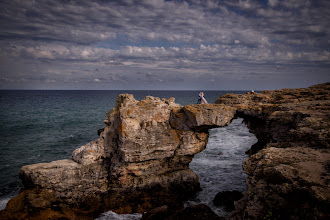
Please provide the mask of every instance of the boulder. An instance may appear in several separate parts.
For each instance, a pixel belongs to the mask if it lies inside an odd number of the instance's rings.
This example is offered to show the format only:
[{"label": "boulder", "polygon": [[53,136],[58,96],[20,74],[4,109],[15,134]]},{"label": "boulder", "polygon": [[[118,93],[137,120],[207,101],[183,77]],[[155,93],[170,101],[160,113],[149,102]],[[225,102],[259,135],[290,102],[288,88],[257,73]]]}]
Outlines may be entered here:
[{"label": "boulder", "polygon": [[226,211],[232,211],[235,209],[234,202],[240,200],[243,196],[242,192],[240,192],[235,190],[233,191],[225,191],[217,193],[217,194],[213,200],[214,205],[217,206],[223,206]]}]

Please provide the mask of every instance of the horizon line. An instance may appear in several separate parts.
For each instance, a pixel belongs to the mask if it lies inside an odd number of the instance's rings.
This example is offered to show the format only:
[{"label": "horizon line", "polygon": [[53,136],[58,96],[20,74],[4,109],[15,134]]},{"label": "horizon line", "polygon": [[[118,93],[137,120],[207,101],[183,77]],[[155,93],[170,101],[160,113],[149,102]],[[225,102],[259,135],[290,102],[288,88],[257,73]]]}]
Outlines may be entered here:
[{"label": "horizon line", "polygon": [[[114,90],[108,89],[0,89],[0,91],[252,91],[251,89],[241,90],[242,89],[234,90],[235,89],[227,90],[197,90],[185,89],[187,90],[179,89],[178,90],[172,89],[132,89],[112,89]],[[263,91],[265,90],[260,90],[256,90],[253,91]]]}]

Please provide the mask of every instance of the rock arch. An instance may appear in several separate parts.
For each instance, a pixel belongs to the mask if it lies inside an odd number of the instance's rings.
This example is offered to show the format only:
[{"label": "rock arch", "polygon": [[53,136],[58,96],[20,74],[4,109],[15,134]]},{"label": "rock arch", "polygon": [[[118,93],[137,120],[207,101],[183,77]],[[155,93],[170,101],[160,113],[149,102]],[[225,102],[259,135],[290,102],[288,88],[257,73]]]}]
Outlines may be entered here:
[{"label": "rock arch", "polygon": [[[132,95],[124,94],[117,97],[115,108],[106,114],[105,127],[99,138],[75,150],[70,159],[21,167],[20,176],[25,187],[18,196],[9,201],[5,210],[0,212],[1,217],[11,219],[43,219],[48,218],[93,219],[102,212],[112,210],[121,213],[142,212],[166,203],[175,203],[185,199],[199,189],[198,178],[189,168],[193,155],[203,150],[207,144],[209,128],[228,125],[235,116],[244,117],[249,128],[256,136],[259,141],[257,148],[251,152],[252,156],[244,163],[244,169],[248,176],[247,182],[249,188],[244,197],[238,204],[232,218],[237,219],[261,219],[276,206],[276,213],[285,218],[289,218],[306,209],[314,216],[325,220],[330,214],[325,208],[330,204],[329,175],[330,154],[329,145],[329,105],[330,83],[304,89],[273,91],[266,91],[262,93],[248,93],[244,95],[229,94],[221,97],[213,104],[181,106],[175,103],[173,98],[161,100],[150,96],[138,102]],[[302,195],[301,200],[293,199],[298,195]]]},{"label": "rock arch", "polygon": [[[21,216],[37,219],[41,216],[72,217],[83,219],[92,219],[102,212],[111,210],[121,213],[143,212],[164,204],[174,204],[184,200],[200,189],[197,175],[189,169],[189,165],[194,155],[204,149],[208,140],[208,128],[228,125],[235,115],[236,109],[222,104],[190,105],[182,107],[174,102],[174,98],[166,99],[161,99],[149,96],[140,101],[135,100],[133,95],[123,94],[117,97],[116,106],[110,111],[106,113],[105,127],[99,138],[75,150],[72,155],[72,159],[63,160],[25,166],[20,169],[20,176],[25,187],[18,197],[13,198],[8,204],[6,209],[15,212],[17,217],[23,213],[29,213]],[[31,213],[32,208],[35,212]]]}]

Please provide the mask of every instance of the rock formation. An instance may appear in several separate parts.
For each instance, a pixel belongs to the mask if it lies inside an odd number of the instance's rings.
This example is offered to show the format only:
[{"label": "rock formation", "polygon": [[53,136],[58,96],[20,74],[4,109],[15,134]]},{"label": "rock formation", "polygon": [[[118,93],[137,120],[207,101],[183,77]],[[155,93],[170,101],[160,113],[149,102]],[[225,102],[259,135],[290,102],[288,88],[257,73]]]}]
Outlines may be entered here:
[{"label": "rock formation", "polygon": [[232,191],[224,191],[217,193],[214,199],[213,200],[213,204],[216,206],[222,206],[226,211],[230,212],[234,210],[235,208],[234,203],[239,200],[243,197],[242,192],[241,192],[234,190]]},{"label": "rock formation", "polygon": [[193,205],[188,207],[184,209],[177,210],[171,209],[165,205],[157,208],[147,213],[144,213],[141,219],[142,220],[196,220],[224,220],[224,218],[222,218],[216,215],[209,207],[204,204],[199,204],[197,205]]},{"label": "rock formation", "polygon": [[248,176],[247,182],[248,190],[245,194],[243,199],[236,204],[236,210],[230,219],[270,219],[274,218],[281,219],[330,219],[330,190],[329,186],[330,176],[329,172],[330,162],[329,136],[330,120],[330,83],[303,89],[286,89],[275,91],[265,91],[261,93],[248,93],[244,95],[238,95],[228,94],[219,98],[216,102],[237,108],[237,116],[243,117],[249,128],[258,138],[258,143],[248,152],[252,155],[244,162],[243,167]]},{"label": "rock formation", "polygon": [[[199,189],[198,176],[188,168],[193,156],[204,149],[208,140],[208,129],[228,125],[234,117],[243,117],[249,128],[258,138],[258,143],[249,150],[250,157],[244,162],[243,167],[248,176],[247,180],[248,190],[244,193],[243,198],[235,203],[235,209],[229,219],[329,219],[330,195],[329,181],[330,157],[329,141],[330,103],[330,83],[303,89],[288,89],[258,93],[250,92],[243,95],[228,94],[221,97],[213,104],[181,106],[175,103],[173,98],[160,100],[149,96],[138,102],[132,95],[124,94],[117,97],[115,108],[106,113],[105,126],[98,139],[74,151],[70,159],[21,167],[20,174],[24,186],[19,195],[8,202],[6,209],[0,212],[0,219],[93,219],[102,212],[110,210],[121,213],[144,212],[163,205],[174,206],[187,198]],[[190,213],[188,209],[176,214],[181,218]],[[193,208],[192,214],[197,216]]]},{"label": "rock formation", "polygon": [[117,97],[115,108],[106,114],[104,131],[100,130],[100,137],[96,140],[75,150],[70,159],[24,166],[20,171],[20,176],[25,187],[18,196],[9,201],[5,210],[1,211],[1,217],[7,219],[58,219],[62,218],[75,219],[93,219],[103,212],[110,210],[121,213],[143,212],[162,205],[179,203],[200,189],[197,175],[189,169],[189,165],[194,155],[204,149],[208,140],[208,128],[229,125],[235,114],[236,108],[220,105],[191,105],[183,107],[175,103],[174,98],[159,100],[161,99],[148,96],[139,102],[132,95],[124,94]]}]

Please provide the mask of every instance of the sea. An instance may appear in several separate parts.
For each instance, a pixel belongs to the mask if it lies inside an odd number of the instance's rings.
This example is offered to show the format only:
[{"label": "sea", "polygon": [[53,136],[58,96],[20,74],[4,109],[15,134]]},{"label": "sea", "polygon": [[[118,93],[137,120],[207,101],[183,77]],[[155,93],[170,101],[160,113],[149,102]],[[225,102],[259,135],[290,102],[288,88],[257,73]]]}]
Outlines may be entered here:
[{"label": "sea", "polygon": [[[70,158],[73,150],[97,138],[97,130],[104,127],[103,121],[105,117],[105,113],[114,107],[117,95],[125,93],[133,94],[136,100],[140,100],[149,95],[162,98],[174,97],[176,102],[184,106],[197,103],[199,91],[127,90],[120,91],[116,90],[0,90],[0,210],[4,209],[9,199],[17,195],[22,185],[18,175],[20,168],[25,165]],[[246,187],[246,175],[242,169],[242,162],[248,157],[245,153],[257,140],[239,117],[233,120],[229,126],[220,128],[210,129],[209,141],[205,150],[195,156],[189,167],[198,175],[202,190],[194,198],[185,202],[186,206],[203,203],[211,207],[214,212],[220,216],[226,216],[230,214],[221,208],[213,206],[213,199],[219,191],[234,190],[244,191]],[[106,219],[131,220],[140,219],[142,215],[138,214],[120,215],[111,211],[101,214],[98,220]],[[247,91],[204,91],[204,96],[209,103],[214,103],[217,98],[226,93],[243,94]]]}]

